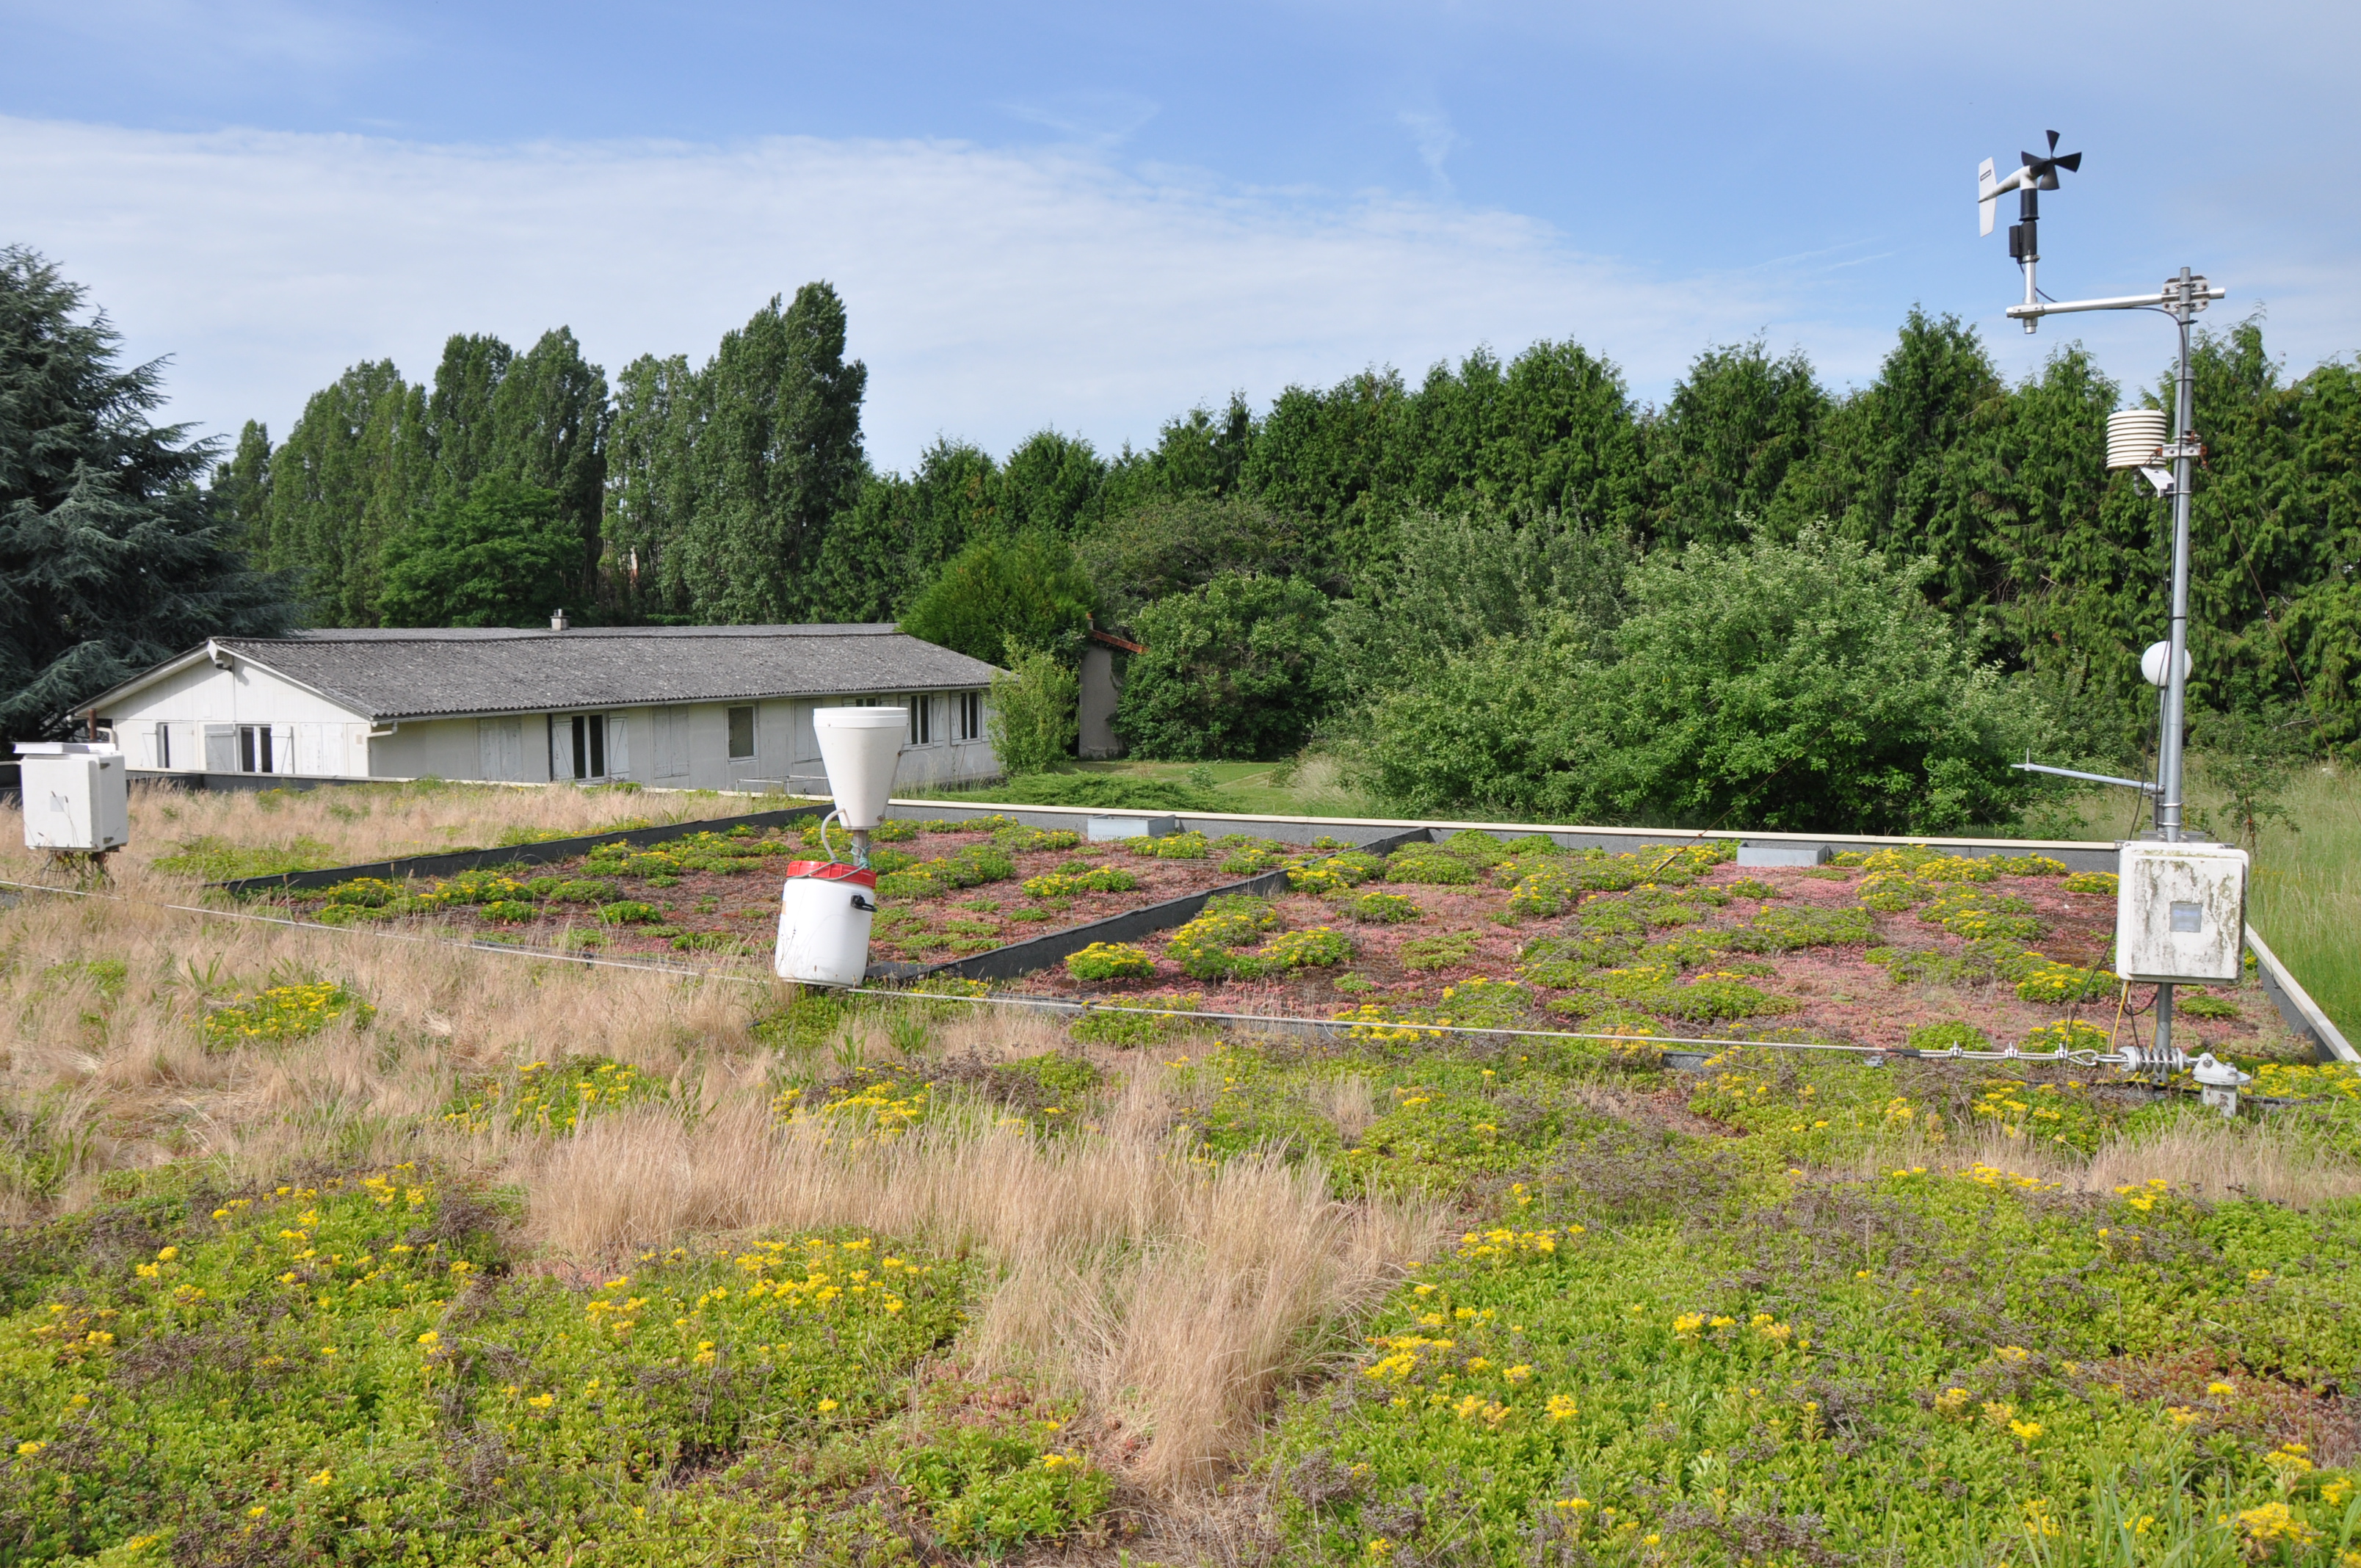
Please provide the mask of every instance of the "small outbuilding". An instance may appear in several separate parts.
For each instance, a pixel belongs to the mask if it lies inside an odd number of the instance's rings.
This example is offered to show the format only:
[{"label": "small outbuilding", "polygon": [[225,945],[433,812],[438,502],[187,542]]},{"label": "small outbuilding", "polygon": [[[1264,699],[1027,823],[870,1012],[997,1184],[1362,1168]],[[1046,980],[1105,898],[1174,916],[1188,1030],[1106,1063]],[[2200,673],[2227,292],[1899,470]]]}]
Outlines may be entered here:
[{"label": "small outbuilding", "polygon": [[316,630],[272,639],[218,638],[108,691],[77,711],[86,734],[115,740],[135,776],[243,774],[331,779],[438,777],[450,780],[631,782],[664,787],[825,790],[810,713],[821,706],[907,706],[910,729],[897,779],[904,787],[984,780],[999,772],[985,729],[993,665],[879,624],[653,628],[569,628],[559,616],[548,629]]}]

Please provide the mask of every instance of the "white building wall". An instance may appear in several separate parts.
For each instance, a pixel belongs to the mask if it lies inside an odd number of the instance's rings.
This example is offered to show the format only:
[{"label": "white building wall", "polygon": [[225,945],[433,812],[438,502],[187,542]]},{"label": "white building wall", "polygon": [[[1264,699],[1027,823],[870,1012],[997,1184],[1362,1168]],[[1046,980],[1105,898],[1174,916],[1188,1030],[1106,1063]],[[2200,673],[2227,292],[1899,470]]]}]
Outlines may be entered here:
[{"label": "white building wall", "polygon": [[[132,769],[138,771],[236,771],[239,727],[253,726],[270,730],[272,774],[363,777],[369,773],[368,723],[328,698],[240,660],[229,670],[201,662],[110,704],[99,719],[109,724]],[[225,748],[231,759],[227,770],[216,767]]]},{"label": "white building wall", "polygon": [[[236,771],[218,766],[225,740],[235,760],[238,725],[260,725],[272,731],[272,773],[307,777],[492,779],[536,783],[574,778],[570,712],[403,720],[373,736],[368,720],[264,669],[239,661],[231,670],[200,663],[128,696],[103,711],[135,771]],[[607,724],[607,780],[632,780],[655,787],[730,790],[776,788],[783,780],[813,789],[824,773],[811,715],[817,707],[930,705],[927,740],[906,743],[896,780],[904,788],[988,779],[999,771],[987,740],[957,740],[957,693],[928,693],[731,704],[720,702],[599,710]],[[729,710],[754,707],[754,750],[750,758],[730,756]],[[159,754],[155,736],[159,725],[168,732],[168,754]]]}]

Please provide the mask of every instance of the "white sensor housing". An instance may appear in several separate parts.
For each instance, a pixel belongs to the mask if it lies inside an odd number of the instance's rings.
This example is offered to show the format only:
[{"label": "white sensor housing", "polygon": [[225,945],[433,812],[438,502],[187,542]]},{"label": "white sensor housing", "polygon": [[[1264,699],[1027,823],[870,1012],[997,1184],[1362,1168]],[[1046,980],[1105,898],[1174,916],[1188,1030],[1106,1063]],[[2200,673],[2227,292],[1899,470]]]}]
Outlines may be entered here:
[{"label": "white sensor housing", "polygon": [[20,761],[25,841],[27,849],[89,853],[108,851],[127,844],[127,775],[123,756],[113,745],[80,742],[23,742],[14,748]]},{"label": "white sensor housing", "polygon": [[2137,468],[2156,462],[2169,434],[2169,415],[2158,410],[2136,409],[2114,411],[2108,417],[2106,467],[2110,470]]},{"label": "white sensor housing", "polygon": [[2121,845],[2115,969],[2119,978],[2138,982],[2220,983],[2235,981],[2241,977],[2248,856],[2240,849],[2209,843],[2139,841]]}]

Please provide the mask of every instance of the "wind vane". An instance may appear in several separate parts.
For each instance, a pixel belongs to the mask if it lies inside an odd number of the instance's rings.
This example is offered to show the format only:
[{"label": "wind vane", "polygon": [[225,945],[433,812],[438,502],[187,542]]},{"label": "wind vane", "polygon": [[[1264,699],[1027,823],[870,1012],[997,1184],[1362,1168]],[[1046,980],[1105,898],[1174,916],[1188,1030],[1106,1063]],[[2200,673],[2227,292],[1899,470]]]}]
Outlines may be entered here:
[{"label": "wind vane", "polygon": [[[2059,189],[2059,172],[2079,172],[2082,153],[2057,154],[2059,132],[2048,130],[2048,153],[2021,152],[2022,166],[1996,181],[1994,160],[1986,159],[1978,169],[1981,234],[1989,236],[1993,231],[1998,198],[2013,189],[2020,193],[2019,221],[2009,228],[2010,257],[2020,264],[2025,280],[2025,305],[2037,304],[2036,271],[2037,257],[2038,192]],[[2025,330],[2028,334],[2037,331],[2037,316],[2025,316]]]}]

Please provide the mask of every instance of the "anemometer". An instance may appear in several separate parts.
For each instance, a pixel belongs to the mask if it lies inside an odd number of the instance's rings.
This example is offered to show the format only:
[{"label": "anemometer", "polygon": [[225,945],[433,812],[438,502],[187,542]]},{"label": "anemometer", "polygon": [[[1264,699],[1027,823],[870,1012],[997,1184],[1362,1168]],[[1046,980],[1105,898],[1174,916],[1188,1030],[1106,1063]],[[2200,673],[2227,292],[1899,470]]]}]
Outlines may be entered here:
[{"label": "anemometer", "polygon": [[[2132,788],[2153,800],[2155,830],[2146,840],[2122,844],[2114,969],[2123,981],[2157,983],[2157,1031],[2151,1049],[2132,1048],[2134,1069],[2174,1071],[2191,1064],[2170,1042],[2174,984],[2235,981],[2240,976],[2247,858],[2242,850],[2184,839],[2183,739],[2186,724],[2191,507],[2194,464],[2205,453],[2194,432],[2190,331],[2197,314],[2227,292],[2185,267],[2156,293],[2076,301],[2055,301],[2037,288],[2039,193],[2060,189],[2060,174],[2080,172],[2082,153],[2059,153],[2059,133],[2050,129],[2044,153],[2022,152],[2020,167],[1996,178],[1994,160],[1986,159],[1978,169],[1980,233],[1993,234],[1999,197],[2014,190],[2019,196],[2018,221],[2008,228],[2009,255],[2023,272],[2024,296],[2004,313],[2032,334],[2046,315],[2092,311],[2153,310],[2174,321],[2180,341],[2175,408],[2169,425],[2160,410],[2124,410],[2109,416],[2108,468],[2135,468],[2172,505],[2169,637],[2147,650],[2141,662],[2144,676],[2159,688],[2160,718],[2158,777],[2152,782],[2122,779],[2024,762],[2017,768]],[[2235,1084],[2246,1077],[2207,1055],[2194,1064],[2210,1102],[2226,1082],[2228,1109],[2235,1107]]]}]

